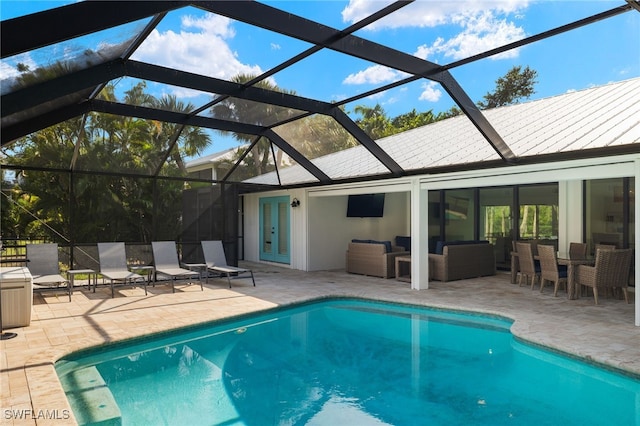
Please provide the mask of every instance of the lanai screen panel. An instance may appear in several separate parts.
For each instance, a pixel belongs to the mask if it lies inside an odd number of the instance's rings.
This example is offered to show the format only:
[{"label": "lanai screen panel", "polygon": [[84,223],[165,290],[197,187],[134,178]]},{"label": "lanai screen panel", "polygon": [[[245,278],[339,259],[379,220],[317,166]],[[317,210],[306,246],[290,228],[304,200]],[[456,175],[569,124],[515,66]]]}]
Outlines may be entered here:
[{"label": "lanai screen panel", "polygon": [[1,148],[2,163],[31,168],[66,170],[71,169],[75,146],[82,123],[82,117],[77,117],[56,126],[55,130],[51,127],[17,140],[11,144],[6,145]]},{"label": "lanai screen panel", "polygon": [[307,111],[254,101],[233,97],[228,97],[199,114],[204,116],[259,126],[271,126],[277,123],[293,119],[302,115],[307,114]]},{"label": "lanai screen panel", "polygon": [[[141,119],[110,114],[91,114],[86,125],[85,136],[80,138],[80,145],[76,165],[76,170],[153,176],[165,160],[171,137],[177,125],[158,121]],[[170,167],[177,167],[175,161],[169,159]]]},{"label": "lanai screen panel", "polygon": [[[244,156],[238,167],[229,175],[229,181],[268,185],[277,185],[311,183],[317,183],[318,179],[308,171],[299,165],[282,149],[265,138],[261,138],[258,142],[252,146],[249,143],[238,148],[234,157]],[[247,141],[255,139],[255,137],[251,138],[247,137]]]},{"label": "lanai screen panel", "polygon": [[[189,6],[168,12],[158,26],[133,54],[132,59],[229,81],[237,81],[239,76],[255,76],[261,74],[311,46],[305,42],[200,9]],[[242,48],[243,42],[249,40],[251,49]],[[277,85],[281,82],[271,79],[268,84]]]},{"label": "lanai screen panel", "polygon": [[[399,80],[408,74],[362,59],[324,48],[281,71],[273,77],[278,81],[282,81],[282,87],[292,91],[301,96],[313,96],[317,99],[324,102],[338,102],[344,99],[359,95],[388,83]],[[309,78],[302,79],[298,76],[306,74],[309,69],[316,70]],[[331,89],[319,94],[317,92],[317,87],[330,87]],[[340,64],[340,66],[335,66],[331,64]]]},{"label": "lanai screen panel", "polygon": [[[207,99],[212,95],[209,93],[192,89],[158,82],[154,81],[125,76],[111,81],[116,102],[121,102],[130,105],[137,105],[156,108],[162,110],[178,112],[187,114],[193,112],[200,104],[200,100]],[[103,98],[107,99],[105,90],[102,90]]]},{"label": "lanai screen panel", "polygon": [[377,141],[381,147],[387,152],[406,170],[434,167],[445,167],[454,164],[463,164],[489,160],[496,160],[500,158],[496,151],[489,145],[478,130],[466,116],[462,115],[444,121],[441,121],[394,135]]},{"label": "lanai screen panel", "polygon": [[15,113],[2,117],[1,122],[3,127],[18,124],[25,121],[40,115],[67,105],[71,105],[76,104],[89,97],[93,91],[93,88],[89,88],[62,96],[55,99],[35,106],[30,108],[24,109]]},{"label": "lanai screen panel", "polygon": [[[10,92],[74,72],[100,64],[121,56],[148,23],[150,19],[144,19],[79,37],[2,59],[0,65],[3,69],[3,79],[0,83],[2,94]],[[41,29],[31,29],[36,31]]]},{"label": "lanai screen panel", "polygon": [[[348,132],[331,117],[325,115],[317,114],[276,127],[274,131],[281,137],[289,143],[332,179],[338,179],[385,173],[389,171]],[[283,171],[283,175],[295,172],[291,171]]]}]

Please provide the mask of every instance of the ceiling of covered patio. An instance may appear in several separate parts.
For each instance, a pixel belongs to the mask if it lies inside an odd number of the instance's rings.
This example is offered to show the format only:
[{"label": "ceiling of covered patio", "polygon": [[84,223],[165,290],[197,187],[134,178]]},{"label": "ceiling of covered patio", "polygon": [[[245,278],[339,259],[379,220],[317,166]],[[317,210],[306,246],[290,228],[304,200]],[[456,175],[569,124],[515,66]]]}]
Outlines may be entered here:
[{"label": "ceiling of covered patio", "polygon": [[[21,72],[2,72],[1,129],[3,168],[12,168],[11,160],[29,147],[28,135],[64,121],[97,113],[176,125],[167,142],[156,146],[159,152],[139,168],[108,169],[85,153],[91,138],[81,132],[73,136],[71,143],[60,147],[69,153],[59,157],[66,162],[49,167],[60,171],[151,176],[166,176],[165,164],[174,159],[182,133],[197,127],[234,141],[237,154],[225,175],[216,178],[221,182],[250,182],[246,169],[253,151],[261,146],[276,177],[267,187],[309,186],[395,177],[438,171],[426,162],[402,162],[402,150],[387,148],[372,139],[356,121],[352,112],[360,103],[397,90],[419,94],[427,88],[440,91],[464,114],[466,122],[490,149],[484,160],[499,166],[535,161],[535,156],[518,156],[490,117],[472,99],[473,78],[494,82],[500,75],[483,74],[484,64],[524,48],[546,51],[557,59],[558,72],[580,74],[580,69],[568,68],[560,58],[578,54],[570,51],[554,51],[556,38],[598,31],[600,22],[631,18],[638,28],[640,5],[637,0],[592,3],[589,12],[552,25],[528,22],[522,17],[525,31],[502,43],[495,41],[483,51],[471,51],[442,65],[402,48],[403,32],[377,37],[375,29],[392,19],[406,19],[424,8],[420,1],[375,2],[376,10],[352,19],[342,29],[324,24],[322,13],[305,16],[297,13],[294,2],[198,1],[78,2],[4,20],[1,24],[2,69]],[[209,23],[232,22],[235,37],[251,34],[256,49],[263,48],[257,36],[277,47],[286,43],[290,48],[267,51],[253,68],[241,68],[236,75],[221,73],[219,69],[198,67],[198,59],[178,65],[145,59],[144,47],[158,41],[158,34],[177,34],[181,29],[166,26],[173,20],[186,19],[204,11]],[[339,83],[355,73],[331,67],[338,57],[349,59],[355,69],[366,70],[381,66],[394,76],[337,96]],[[121,95],[142,83],[175,96],[176,103],[127,102],[109,95],[108,88]],[[322,97],[307,96],[307,88],[290,86],[291,76],[302,72],[301,64],[314,64],[316,71],[306,77],[307,84],[338,77],[334,92]],[[343,173],[328,172],[320,158],[356,146],[369,157],[364,168],[345,161]],[[595,147],[581,153],[581,157],[638,151],[634,146]],[[623,33],[609,35],[612,50],[636,44]],[[277,171],[292,166],[305,169],[298,179],[282,181]],[[591,57],[576,58],[586,67],[597,61],[606,61],[606,51],[594,47]],[[478,166],[454,157],[446,170],[462,170]],[[574,158],[576,152],[559,147],[553,159]],[[207,154],[205,149],[190,154],[192,159]],[[456,77],[456,72],[466,68],[469,72]],[[628,76],[635,77],[640,74],[637,68]],[[232,51],[231,58],[245,53]],[[318,13],[323,7],[322,1],[317,3]],[[171,50],[170,44],[157,48]],[[218,48],[212,38],[211,49]],[[190,45],[180,47],[188,53]]]}]

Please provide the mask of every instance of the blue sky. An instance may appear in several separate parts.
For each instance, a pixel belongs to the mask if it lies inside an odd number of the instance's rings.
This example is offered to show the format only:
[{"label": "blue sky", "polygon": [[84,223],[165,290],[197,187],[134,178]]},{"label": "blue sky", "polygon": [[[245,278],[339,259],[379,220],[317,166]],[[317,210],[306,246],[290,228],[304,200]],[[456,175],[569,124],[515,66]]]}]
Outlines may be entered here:
[{"label": "blue sky", "polygon": [[[441,1],[419,0],[355,34],[359,36],[439,64],[444,64],[554,28],[625,4],[624,0],[610,1],[523,1],[515,0]],[[532,100],[640,76],[640,13],[632,11],[492,58],[455,68],[451,72],[474,102],[481,100],[483,95],[495,88],[495,81],[515,65],[529,66],[538,72],[538,83]],[[261,73],[310,47],[305,43],[192,8],[186,8],[170,13],[133,55],[134,59],[226,79],[241,73]],[[350,58],[328,50],[323,51],[272,77],[272,82],[285,89],[295,91],[298,95],[328,101],[338,101],[403,78],[400,72],[358,59]],[[422,80],[358,101],[358,105],[374,106],[378,102],[391,117],[413,110],[442,112],[455,104],[437,83]],[[345,28],[388,4],[383,1],[268,1],[270,5],[338,29]],[[0,2],[0,13],[2,20],[70,3],[43,1],[4,1]],[[155,94],[172,93],[197,106],[207,103],[211,96],[179,88],[149,83],[147,88]],[[0,66],[0,76],[3,80],[15,72],[15,58],[7,58]],[[216,135],[209,153],[226,149],[232,142]],[[130,79],[122,79],[116,83],[120,93],[136,82]],[[76,42],[95,49],[100,41],[88,38]],[[41,60],[21,56],[20,61],[36,66]],[[126,27],[123,37],[130,33],[136,24]],[[346,109],[351,112],[356,104],[348,104]]]}]

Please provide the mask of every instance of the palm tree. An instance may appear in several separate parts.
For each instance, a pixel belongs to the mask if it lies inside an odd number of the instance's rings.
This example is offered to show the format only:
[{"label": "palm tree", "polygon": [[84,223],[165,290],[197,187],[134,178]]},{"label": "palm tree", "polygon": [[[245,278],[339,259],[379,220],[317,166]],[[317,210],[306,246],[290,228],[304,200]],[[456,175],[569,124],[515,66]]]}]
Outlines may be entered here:
[{"label": "palm tree", "polygon": [[[151,135],[156,149],[162,147],[165,153],[167,149],[171,149],[169,157],[172,162],[176,165],[181,174],[186,174],[186,168],[184,162],[184,157],[188,157],[200,154],[211,144],[211,138],[201,127],[187,126],[183,127],[179,124],[164,122],[154,122],[154,127]],[[196,108],[190,103],[185,103],[176,99],[176,95],[164,95],[161,99],[153,101],[154,106],[159,109],[188,114]],[[174,146],[170,147],[169,144],[178,132],[180,132],[177,142]]]},{"label": "palm tree", "polygon": [[[216,118],[261,126],[266,126],[290,118],[299,113],[299,111],[263,103],[259,103],[238,98],[229,97],[214,105],[211,109],[212,115]],[[271,143],[264,138],[253,146],[250,154],[245,159],[245,163],[253,165],[256,174],[263,174],[269,171],[269,160],[271,153]],[[265,79],[252,86],[275,92],[294,94],[296,92],[283,90]],[[240,74],[232,78],[233,83],[245,84],[253,80],[255,76],[244,74]],[[247,144],[256,139],[254,135],[234,133],[234,138],[243,144]],[[279,164],[280,158],[272,160],[275,164]],[[244,152],[239,148],[237,157]]]}]

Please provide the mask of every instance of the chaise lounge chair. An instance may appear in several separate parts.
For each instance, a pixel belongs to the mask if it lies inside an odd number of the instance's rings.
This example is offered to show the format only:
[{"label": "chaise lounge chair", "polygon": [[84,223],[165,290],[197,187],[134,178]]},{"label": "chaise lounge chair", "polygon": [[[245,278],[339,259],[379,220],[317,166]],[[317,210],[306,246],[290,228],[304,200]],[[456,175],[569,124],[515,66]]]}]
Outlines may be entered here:
[{"label": "chaise lounge chair", "polygon": [[164,241],[160,242],[152,242],[152,249],[156,274],[164,275],[171,280],[172,290],[175,294],[175,282],[179,280],[185,280],[192,281],[197,276],[203,291],[203,285],[200,273],[189,269],[183,268],[178,259],[177,251],[175,242],[171,241]]},{"label": "chaise lounge chair", "polygon": [[253,284],[255,287],[255,280],[252,270],[228,265],[227,263],[222,241],[217,240],[215,241],[201,241],[205,262],[207,266],[207,270],[220,275],[221,277],[226,276],[228,280],[229,288],[231,288],[230,275],[238,275],[244,273],[250,273]]},{"label": "chaise lounge chair", "polygon": [[32,276],[33,291],[43,292],[46,291],[57,291],[66,288],[70,302],[72,290],[69,280],[61,276],[59,272],[58,244],[54,243],[48,243],[44,244],[26,244],[26,254],[28,262],[28,269]]},{"label": "chaise lounge chair", "polygon": [[[122,242],[113,242],[109,243],[98,243],[98,250],[100,266],[100,274],[105,278],[110,280],[112,299],[114,296],[114,284],[118,282],[124,285],[136,285],[142,282],[144,286],[145,294],[147,296],[147,280],[141,275],[131,272],[127,266],[125,251],[125,244]],[[94,293],[95,291],[95,283],[94,285]]]}]

